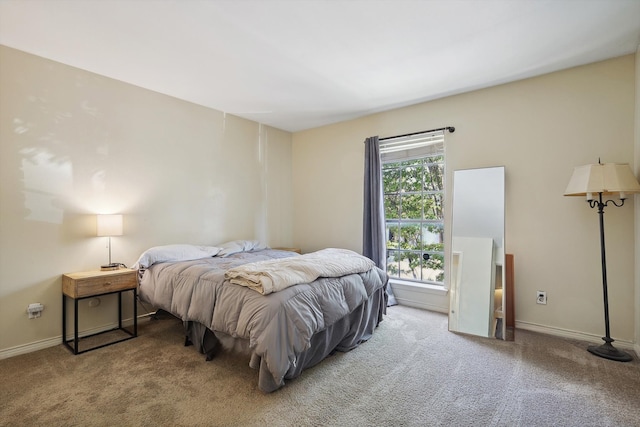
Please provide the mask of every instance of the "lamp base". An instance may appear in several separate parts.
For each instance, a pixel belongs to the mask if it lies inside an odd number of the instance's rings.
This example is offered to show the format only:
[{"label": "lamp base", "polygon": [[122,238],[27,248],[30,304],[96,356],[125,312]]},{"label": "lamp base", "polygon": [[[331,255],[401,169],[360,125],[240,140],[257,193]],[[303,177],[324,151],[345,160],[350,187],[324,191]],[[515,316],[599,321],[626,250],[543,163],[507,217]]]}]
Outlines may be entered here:
[{"label": "lamp base", "polygon": [[611,343],[612,339],[603,338],[606,343],[599,346],[595,345],[589,346],[587,350],[591,353],[600,357],[605,358],[611,360],[623,362],[628,362],[633,360],[632,356],[623,351],[616,349]]},{"label": "lamp base", "polygon": [[120,268],[120,264],[118,263],[110,263],[112,264],[102,265],[100,268],[101,271],[108,271],[117,270]]}]

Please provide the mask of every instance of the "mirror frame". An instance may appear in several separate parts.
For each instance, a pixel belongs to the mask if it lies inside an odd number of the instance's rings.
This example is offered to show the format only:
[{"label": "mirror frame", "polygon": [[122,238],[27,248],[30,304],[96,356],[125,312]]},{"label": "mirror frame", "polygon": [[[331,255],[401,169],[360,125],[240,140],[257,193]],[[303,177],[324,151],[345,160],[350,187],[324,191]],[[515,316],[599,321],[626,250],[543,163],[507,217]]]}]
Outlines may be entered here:
[{"label": "mirror frame", "polygon": [[[449,331],[502,339],[507,339],[506,315],[505,232],[505,167],[501,166],[454,170],[453,174],[452,221],[451,228],[449,326]],[[490,193],[488,188],[494,188],[498,191]],[[464,251],[460,250],[464,245]]]}]

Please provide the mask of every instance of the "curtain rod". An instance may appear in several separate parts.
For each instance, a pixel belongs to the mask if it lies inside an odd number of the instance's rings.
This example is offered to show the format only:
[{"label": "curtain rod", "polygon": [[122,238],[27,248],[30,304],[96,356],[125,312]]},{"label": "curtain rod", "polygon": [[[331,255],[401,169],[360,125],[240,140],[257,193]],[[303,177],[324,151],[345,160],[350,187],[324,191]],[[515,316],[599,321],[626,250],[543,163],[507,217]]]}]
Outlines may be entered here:
[{"label": "curtain rod", "polygon": [[434,129],[417,132],[400,135],[390,137],[380,138],[379,137],[379,141],[404,137],[422,134],[425,133],[434,132],[436,131],[447,130],[451,133],[455,132],[455,127],[451,126],[446,126],[448,127],[445,127]]}]

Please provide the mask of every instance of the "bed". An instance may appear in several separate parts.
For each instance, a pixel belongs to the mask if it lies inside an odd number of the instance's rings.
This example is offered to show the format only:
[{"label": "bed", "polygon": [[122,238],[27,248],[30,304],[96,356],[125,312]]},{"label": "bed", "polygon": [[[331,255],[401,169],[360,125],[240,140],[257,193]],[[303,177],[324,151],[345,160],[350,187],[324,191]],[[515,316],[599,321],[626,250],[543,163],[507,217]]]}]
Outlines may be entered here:
[{"label": "bed", "polygon": [[[300,255],[293,252],[268,248],[256,241],[235,241],[215,247],[172,245],[157,247],[144,252],[134,266],[139,272],[139,295],[142,300],[181,319],[185,327],[186,344],[192,344],[210,360],[220,348],[239,352],[248,358],[250,366],[258,370],[258,388],[265,392],[273,392],[284,385],[285,381],[298,377],[303,370],[315,365],[335,351],[350,351],[370,338],[386,312],[388,275],[368,259],[345,249],[329,249],[310,254]],[[306,270],[308,266],[322,276],[310,280]],[[350,259],[354,265],[346,267]]]}]

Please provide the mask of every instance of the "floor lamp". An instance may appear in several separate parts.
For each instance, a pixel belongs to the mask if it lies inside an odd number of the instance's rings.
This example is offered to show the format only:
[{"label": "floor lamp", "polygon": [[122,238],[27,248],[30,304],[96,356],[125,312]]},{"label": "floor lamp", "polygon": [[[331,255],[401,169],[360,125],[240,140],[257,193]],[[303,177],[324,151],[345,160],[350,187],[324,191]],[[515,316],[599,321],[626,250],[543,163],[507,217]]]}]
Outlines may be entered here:
[{"label": "floor lamp", "polygon": [[[604,304],[605,330],[606,336],[602,338],[605,344],[589,346],[588,351],[595,355],[612,360],[624,362],[631,361],[632,357],[623,351],[619,350],[612,345],[614,340],[610,337],[608,298],[604,227],[604,208],[610,204],[617,207],[623,206],[627,195],[631,193],[640,193],[640,186],[628,164],[600,163],[576,167],[564,195],[569,196],[586,196],[587,202],[591,208],[598,208],[600,231],[601,259],[602,267],[602,280]],[[614,200],[603,201],[603,196],[612,196],[619,193],[620,202],[618,203]]]}]

